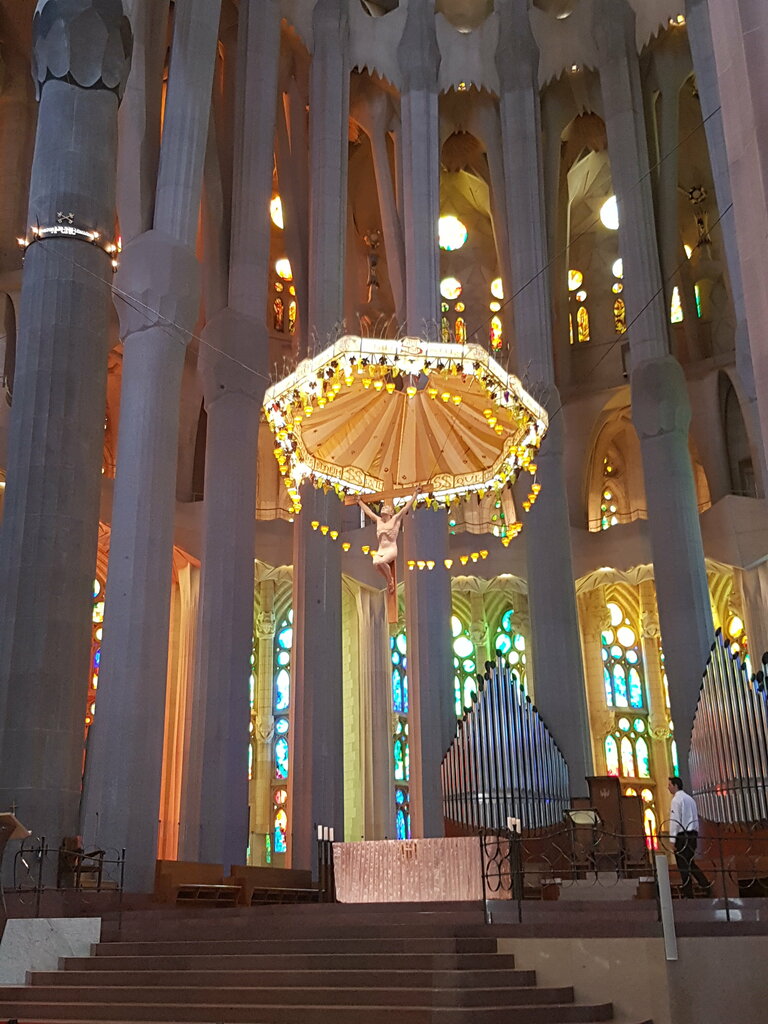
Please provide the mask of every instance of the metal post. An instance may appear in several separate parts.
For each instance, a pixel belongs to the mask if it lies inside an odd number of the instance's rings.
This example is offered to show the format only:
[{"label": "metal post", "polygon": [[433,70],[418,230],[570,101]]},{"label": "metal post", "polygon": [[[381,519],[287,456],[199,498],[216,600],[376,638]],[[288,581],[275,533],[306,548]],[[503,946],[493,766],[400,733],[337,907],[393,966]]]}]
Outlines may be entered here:
[{"label": "metal post", "polygon": [[655,854],[657,884],[665,951],[665,957],[667,961],[678,961],[677,941],[671,892],[668,861],[664,854]]}]

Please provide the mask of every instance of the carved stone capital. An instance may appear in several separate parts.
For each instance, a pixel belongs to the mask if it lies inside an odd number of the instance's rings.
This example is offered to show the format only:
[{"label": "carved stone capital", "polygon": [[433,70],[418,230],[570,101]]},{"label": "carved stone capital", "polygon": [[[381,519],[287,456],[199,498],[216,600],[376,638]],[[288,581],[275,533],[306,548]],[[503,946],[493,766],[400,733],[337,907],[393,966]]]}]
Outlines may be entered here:
[{"label": "carved stone capital", "polygon": [[648,733],[651,738],[657,741],[664,741],[670,739],[673,734],[669,726],[669,721],[665,716],[651,715],[648,720]]},{"label": "carved stone capital", "polygon": [[124,11],[122,0],[38,0],[33,22],[32,74],[36,85],[37,98],[40,99],[45,83],[50,80],[62,80],[85,89],[100,89],[114,92],[121,99],[130,69],[133,39],[130,22]]},{"label": "carved stone capital", "polygon": [[254,729],[254,737],[263,744],[269,743],[272,739],[274,735],[274,731],[275,719],[273,715],[262,715],[255,713],[252,717]]},{"label": "carved stone capital", "polygon": [[131,241],[122,252],[119,269],[115,278],[115,303],[120,323],[121,338],[155,327],[162,327],[183,344],[187,343],[198,316],[200,297],[199,285],[200,269],[193,249],[158,231],[150,230]]},{"label": "carved stone capital", "polygon": [[658,614],[654,611],[646,610],[641,612],[640,621],[640,632],[642,638],[655,640],[660,638],[660,624]]},{"label": "carved stone capital", "polygon": [[257,638],[261,641],[273,639],[276,631],[276,617],[273,611],[260,611],[256,619],[255,630]]}]

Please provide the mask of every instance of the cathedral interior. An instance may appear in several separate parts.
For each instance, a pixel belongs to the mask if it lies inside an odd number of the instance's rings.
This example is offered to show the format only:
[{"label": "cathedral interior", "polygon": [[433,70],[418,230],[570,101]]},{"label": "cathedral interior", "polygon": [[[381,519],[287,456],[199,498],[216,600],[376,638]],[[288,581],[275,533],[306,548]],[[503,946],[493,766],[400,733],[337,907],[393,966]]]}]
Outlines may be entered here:
[{"label": "cathedral interior", "polygon": [[[294,0],[3,0],[0,4],[0,515],[0,798],[37,834],[125,850],[129,888],[150,890],[156,859],[311,868],[318,824],[348,841],[441,836],[440,764],[461,719],[477,699],[477,674],[498,655],[542,715],[569,767],[571,794],[583,797],[588,776],[617,776],[623,793],[639,796],[649,844],[669,820],[668,776],[685,776],[701,678],[716,629],[755,669],[768,642],[768,553],[765,355],[765,177],[748,177],[766,100],[721,78],[737,62],[724,1],[687,0]],[[532,489],[519,478],[444,507],[428,495],[404,521],[394,616],[371,558],[376,529],[332,485],[285,480],[264,406],[265,391],[344,337],[479,347],[548,414]],[[371,374],[383,410],[396,384]]]}]

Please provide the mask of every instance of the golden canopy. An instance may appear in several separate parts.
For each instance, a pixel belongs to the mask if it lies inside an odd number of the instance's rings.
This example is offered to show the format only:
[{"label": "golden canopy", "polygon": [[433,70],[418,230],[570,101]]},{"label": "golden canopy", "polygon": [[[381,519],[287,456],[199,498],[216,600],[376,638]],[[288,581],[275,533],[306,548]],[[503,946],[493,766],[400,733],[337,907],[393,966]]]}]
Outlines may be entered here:
[{"label": "golden canopy", "polygon": [[308,478],[317,486],[332,486],[341,495],[401,495],[417,493],[417,502],[448,505],[473,495],[500,489],[524,468],[535,473],[535,455],[549,425],[546,411],[481,346],[434,343],[412,338],[397,340],[345,336],[316,356],[302,362],[293,373],[267,390],[264,403],[265,413],[276,440],[274,451],[296,510],[300,509],[299,486]]}]

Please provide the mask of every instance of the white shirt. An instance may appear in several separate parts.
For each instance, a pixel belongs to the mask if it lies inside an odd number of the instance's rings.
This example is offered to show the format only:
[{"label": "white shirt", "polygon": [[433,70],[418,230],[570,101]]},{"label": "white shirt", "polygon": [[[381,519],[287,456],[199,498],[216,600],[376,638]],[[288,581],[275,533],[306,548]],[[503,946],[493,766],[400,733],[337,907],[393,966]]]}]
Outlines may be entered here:
[{"label": "white shirt", "polygon": [[686,791],[678,790],[673,795],[670,808],[670,830],[673,835],[683,832],[699,831],[699,823],[696,802]]}]

